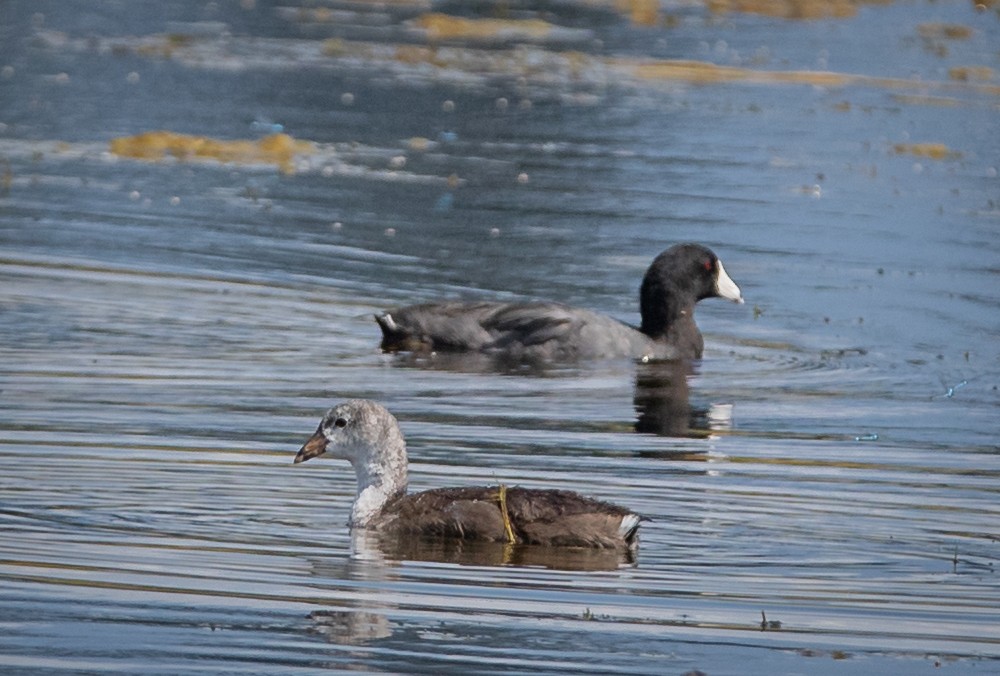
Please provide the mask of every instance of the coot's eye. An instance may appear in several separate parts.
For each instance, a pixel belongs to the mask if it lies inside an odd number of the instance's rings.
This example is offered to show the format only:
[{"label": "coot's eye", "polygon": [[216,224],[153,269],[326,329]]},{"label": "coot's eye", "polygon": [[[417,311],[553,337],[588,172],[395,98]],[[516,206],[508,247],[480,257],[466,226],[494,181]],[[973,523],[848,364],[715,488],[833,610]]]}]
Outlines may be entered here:
[{"label": "coot's eye", "polygon": [[334,423],[335,427],[340,428],[344,428],[347,424],[347,420],[343,418],[337,418]]},{"label": "coot's eye", "polygon": [[707,259],[703,262],[703,266],[705,270],[710,272],[714,270],[714,261],[711,259]]}]

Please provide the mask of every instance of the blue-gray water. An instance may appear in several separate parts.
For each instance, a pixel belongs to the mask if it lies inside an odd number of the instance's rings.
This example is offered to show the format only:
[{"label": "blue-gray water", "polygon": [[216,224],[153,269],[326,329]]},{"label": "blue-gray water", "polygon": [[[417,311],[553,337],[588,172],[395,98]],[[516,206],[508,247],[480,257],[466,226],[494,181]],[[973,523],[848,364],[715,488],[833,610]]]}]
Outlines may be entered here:
[{"label": "blue-gray water", "polygon": [[[828,673],[995,673],[1000,667],[1000,429],[1000,132],[1000,15],[965,1],[860,5],[853,17],[807,20],[711,13],[697,4],[668,5],[657,26],[640,26],[598,4],[502,5],[509,19],[542,18],[562,28],[549,37],[431,44],[413,22],[430,4],[334,3],[318,14],[259,1],[240,3],[5,2],[0,9],[0,669],[13,673],[431,672]],[[386,551],[346,531],[354,480],[345,462],[290,462],[329,404],[355,396],[377,398],[397,414],[409,439],[413,489],[487,482],[564,487],[618,502],[647,515],[636,565],[584,555],[471,548],[460,553]],[[748,300],[743,307],[709,299],[698,307],[707,353],[688,380],[662,366],[609,361],[514,374],[464,360],[412,360],[380,355],[373,311],[434,298],[550,298],[637,320],[637,285],[652,256],[677,241],[701,241],[716,250]],[[315,146],[285,167],[247,162],[131,160],[110,153],[110,139],[159,129],[217,139],[255,139],[274,127]],[[638,63],[682,60],[737,67],[759,81],[637,75]],[[487,18],[491,6],[452,4],[432,8]],[[765,74],[809,70],[796,85]],[[816,71],[852,76],[833,84]]]}]

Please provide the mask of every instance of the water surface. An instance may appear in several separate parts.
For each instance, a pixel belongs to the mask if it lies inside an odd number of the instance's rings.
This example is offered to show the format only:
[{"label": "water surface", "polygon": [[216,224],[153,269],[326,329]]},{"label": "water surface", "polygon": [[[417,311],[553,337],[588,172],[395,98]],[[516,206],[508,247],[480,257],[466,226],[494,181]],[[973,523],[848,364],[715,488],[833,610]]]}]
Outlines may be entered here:
[{"label": "water surface", "polygon": [[[174,3],[158,8],[13,2],[0,7],[0,662],[14,672],[160,673],[378,671],[709,673],[990,673],[1000,668],[998,533],[1000,518],[1000,331],[998,14],[963,2],[861,5],[853,16],[802,21],[750,14],[712,14],[698,5],[669,6],[652,27],[609,10],[571,2],[538,14],[518,6],[512,18],[541,18],[562,28],[549,36],[430,43],[411,23],[430,6],[331,4],[332,16],[260,3]],[[647,516],[637,560],[489,547],[386,547],[346,531],[354,480],[345,462],[290,463],[326,408],[347,397],[375,397],[396,413],[409,440],[413,489],[479,482],[569,488],[627,505]],[[656,253],[677,241],[701,241],[716,250],[748,299],[745,307],[709,300],[698,307],[707,353],[691,370],[615,361],[520,370],[477,360],[413,359],[380,354],[373,311],[434,298],[552,298],[636,321],[638,281]],[[268,162],[143,161],[113,156],[110,139],[161,129],[213,139],[257,139],[275,127],[316,147],[284,168]],[[636,75],[640,63],[671,69],[679,59],[734,68],[757,80]],[[805,72],[798,84],[767,73]]]}]

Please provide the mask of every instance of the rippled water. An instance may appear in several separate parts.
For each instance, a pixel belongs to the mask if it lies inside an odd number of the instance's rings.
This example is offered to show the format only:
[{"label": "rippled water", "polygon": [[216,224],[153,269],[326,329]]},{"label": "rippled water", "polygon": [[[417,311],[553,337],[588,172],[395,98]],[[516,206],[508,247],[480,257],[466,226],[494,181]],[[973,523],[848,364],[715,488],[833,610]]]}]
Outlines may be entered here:
[{"label": "rippled water", "polygon": [[[332,5],[332,16],[258,3],[177,3],[134,11],[113,3],[10,3],[0,6],[0,666],[12,672],[570,671],[648,673],[990,673],[1000,669],[1000,445],[1000,314],[998,12],[965,3],[899,3],[858,7],[854,17],[800,21],[749,14],[711,14],[697,4],[670,5],[653,28],[591,4],[564,3],[537,14],[516,5],[513,18],[543,18],[564,28],[546,39],[456,40],[427,55],[398,47],[429,45],[411,21],[429,6]],[[373,311],[437,297],[557,299],[635,320],[638,281],[652,257],[671,243],[691,240],[713,246],[748,299],[745,307],[707,300],[698,307],[707,353],[689,374],[667,365],[608,362],[526,370],[477,361],[380,355]],[[486,482],[570,488],[626,505],[648,516],[635,563],[595,553],[485,547],[386,546],[346,531],[354,478],[344,462],[290,463],[325,408],[341,398],[376,397],[397,414],[409,441],[413,489]],[[129,160],[109,153],[110,138],[162,129],[220,139],[251,139],[278,126],[316,147],[283,171],[274,164]],[[742,74],[800,71],[802,80],[637,76],[634,67],[649,60],[672,69],[677,58],[738,68]],[[852,76],[832,86],[818,71]]]}]

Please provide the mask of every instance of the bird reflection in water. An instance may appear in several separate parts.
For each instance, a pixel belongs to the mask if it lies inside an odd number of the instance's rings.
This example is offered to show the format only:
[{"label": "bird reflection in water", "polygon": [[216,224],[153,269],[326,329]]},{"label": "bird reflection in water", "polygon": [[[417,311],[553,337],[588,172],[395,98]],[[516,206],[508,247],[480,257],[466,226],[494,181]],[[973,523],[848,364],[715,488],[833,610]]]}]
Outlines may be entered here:
[{"label": "bird reflection in water", "polygon": [[[635,380],[633,403],[637,418],[634,426],[635,432],[668,437],[706,438],[716,431],[730,429],[732,420],[732,405],[723,403],[692,405],[688,378],[697,375],[700,362],[689,360],[651,360],[634,362]],[[579,372],[579,365],[511,359],[502,356],[477,353],[444,353],[428,354],[403,353],[386,356],[387,362],[395,367],[459,373],[509,375],[529,377],[554,377],[564,369],[569,376]]]},{"label": "bird reflection in water", "polygon": [[[584,547],[551,547],[518,543],[514,544],[499,542],[475,541],[456,538],[424,537],[375,537],[354,538],[355,556],[363,556],[368,560],[377,555],[384,561],[418,561],[482,567],[533,567],[569,571],[608,571],[635,565],[637,553],[633,550]],[[367,548],[363,555],[356,548],[360,545]]]},{"label": "bird reflection in water", "polygon": [[[607,571],[636,566],[636,551],[630,550],[539,546],[463,540],[456,538],[389,537],[366,529],[356,529],[351,532],[351,556],[349,560],[319,560],[313,562],[313,574],[333,581],[347,579],[362,584],[354,588],[361,596],[343,600],[341,607],[313,611],[308,616],[312,623],[309,631],[332,643],[343,645],[362,645],[393,635],[394,624],[386,616],[398,607],[387,600],[380,583],[391,583],[400,580],[400,562],[442,563],[474,567],[530,567],[579,572]],[[361,590],[371,589],[370,595]]]},{"label": "bird reflection in water", "polygon": [[320,610],[311,612],[308,617],[314,623],[310,631],[321,636],[331,643],[351,645],[358,645],[389,637],[392,633],[392,626],[387,617],[381,614],[363,610],[353,610]]},{"label": "bird reflection in water", "polygon": [[689,378],[697,374],[697,363],[687,360],[639,362],[636,367],[636,382],[633,402],[637,416],[635,427],[636,432],[671,437],[705,438],[714,430],[727,429],[731,426],[731,404],[711,404],[707,406],[692,405],[690,399]]}]

